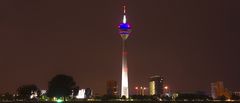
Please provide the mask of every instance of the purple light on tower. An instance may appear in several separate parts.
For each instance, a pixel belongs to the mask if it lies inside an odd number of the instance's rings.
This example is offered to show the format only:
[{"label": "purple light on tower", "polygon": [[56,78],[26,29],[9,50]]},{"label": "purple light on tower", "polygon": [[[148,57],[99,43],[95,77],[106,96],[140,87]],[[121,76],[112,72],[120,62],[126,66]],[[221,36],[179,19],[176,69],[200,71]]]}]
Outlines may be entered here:
[{"label": "purple light on tower", "polygon": [[120,36],[121,34],[122,40],[122,74],[121,89],[121,96],[126,96],[127,99],[129,97],[128,82],[128,74],[127,59],[127,52],[125,48],[125,42],[127,39],[131,31],[131,27],[130,26],[127,22],[126,11],[126,6],[122,6],[125,8],[123,8],[124,10],[123,19],[121,23],[120,23],[118,27],[119,31]]}]

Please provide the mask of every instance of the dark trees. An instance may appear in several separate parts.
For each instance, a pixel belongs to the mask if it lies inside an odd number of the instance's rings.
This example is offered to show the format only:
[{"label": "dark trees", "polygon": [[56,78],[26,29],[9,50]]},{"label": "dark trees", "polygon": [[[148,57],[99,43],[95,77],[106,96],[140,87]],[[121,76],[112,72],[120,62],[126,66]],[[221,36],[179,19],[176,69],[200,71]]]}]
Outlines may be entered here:
[{"label": "dark trees", "polygon": [[112,100],[120,98],[119,97],[112,95],[103,95],[101,98],[101,100],[105,101]]},{"label": "dark trees", "polygon": [[221,101],[227,100],[227,97],[223,95],[218,97],[217,96],[217,100],[223,100]]},{"label": "dark trees", "polygon": [[40,91],[38,87],[37,86],[32,84],[33,85],[25,85],[21,86],[17,89],[18,97],[19,99],[28,100],[33,98],[34,97],[31,98],[31,95],[39,96],[40,95]]},{"label": "dark trees", "polygon": [[65,100],[65,97],[68,97],[73,94],[73,95],[77,95],[78,87],[77,87],[75,82],[71,76],[69,76],[62,74],[58,74],[60,75],[57,75],[54,77],[52,79],[48,84],[48,88],[47,95],[49,97],[55,97],[59,98],[60,97],[64,97]]},{"label": "dark trees", "polygon": [[131,99],[144,100],[151,100],[152,99],[151,96],[147,95],[131,95],[131,97],[130,95]]},{"label": "dark trees", "polygon": [[231,97],[232,100],[240,100],[240,96],[233,94]]},{"label": "dark trees", "polygon": [[7,93],[2,94],[0,97],[0,101],[5,100],[14,100],[14,99],[13,95],[7,92]]},{"label": "dark trees", "polygon": [[204,101],[208,100],[212,100],[211,99],[209,96],[201,94],[179,94],[179,96],[175,99],[178,100],[191,100],[189,101],[194,100],[206,100]]}]

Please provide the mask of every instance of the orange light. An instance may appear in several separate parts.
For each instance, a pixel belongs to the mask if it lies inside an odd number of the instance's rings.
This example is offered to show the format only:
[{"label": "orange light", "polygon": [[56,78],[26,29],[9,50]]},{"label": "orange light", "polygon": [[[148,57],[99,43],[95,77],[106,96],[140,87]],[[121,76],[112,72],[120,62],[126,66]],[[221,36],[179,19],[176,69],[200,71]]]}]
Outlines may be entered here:
[{"label": "orange light", "polygon": [[164,89],[168,89],[168,86],[165,86]]}]

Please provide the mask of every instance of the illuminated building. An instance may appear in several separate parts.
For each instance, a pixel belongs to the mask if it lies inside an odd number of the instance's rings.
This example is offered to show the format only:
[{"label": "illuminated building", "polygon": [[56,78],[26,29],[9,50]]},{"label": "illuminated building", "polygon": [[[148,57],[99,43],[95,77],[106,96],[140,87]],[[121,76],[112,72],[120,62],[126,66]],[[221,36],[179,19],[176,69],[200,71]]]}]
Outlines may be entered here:
[{"label": "illuminated building", "polygon": [[41,95],[45,95],[47,92],[47,90],[41,90]]},{"label": "illuminated building", "polygon": [[231,97],[231,95],[229,91],[225,88],[224,87],[223,82],[221,81],[216,81],[218,82],[211,83],[211,94],[213,99],[217,99],[222,96],[224,96],[228,99],[232,98]]},{"label": "illuminated building", "polygon": [[38,96],[38,95],[37,91],[31,91],[30,99],[37,98]]},{"label": "illuminated building", "polygon": [[233,92],[232,95],[239,96],[240,98],[240,92]]},{"label": "illuminated building", "polygon": [[117,81],[111,80],[109,81],[107,81],[107,95],[109,95],[116,96],[117,94]]},{"label": "illuminated building", "polygon": [[155,76],[150,77],[149,87],[149,91],[150,95],[155,95],[159,96],[163,94],[163,89],[164,89],[163,85],[163,81],[164,81],[163,77],[161,77],[157,75]]},{"label": "illuminated building", "polygon": [[87,89],[80,89],[76,97],[78,99],[85,99],[88,98],[86,99],[92,98],[92,90],[89,88],[85,88]]},{"label": "illuminated building", "polygon": [[126,7],[124,4],[123,8],[124,8],[123,12],[124,10],[123,15],[123,19],[121,23],[120,23],[118,27],[119,33],[121,35],[122,41],[122,74],[121,89],[121,97],[124,96],[127,98],[129,97],[128,81],[128,74],[127,59],[127,51],[125,47],[125,42],[127,39],[131,31],[131,27],[130,26],[127,22],[126,11]]},{"label": "illuminated building", "polygon": [[85,97],[85,89],[80,89],[77,96],[75,97],[78,99],[84,99]]}]

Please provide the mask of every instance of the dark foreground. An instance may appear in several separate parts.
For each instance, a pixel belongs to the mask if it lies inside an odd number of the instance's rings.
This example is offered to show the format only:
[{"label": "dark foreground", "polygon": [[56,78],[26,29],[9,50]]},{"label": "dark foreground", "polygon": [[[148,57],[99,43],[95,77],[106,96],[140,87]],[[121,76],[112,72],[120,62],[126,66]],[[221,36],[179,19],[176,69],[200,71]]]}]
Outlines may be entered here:
[{"label": "dark foreground", "polygon": [[240,103],[240,101],[75,101],[59,102],[35,102],[19,101],[15,102],[17,101],[6,101],[4,102],[0,102],[1,103]]}]

